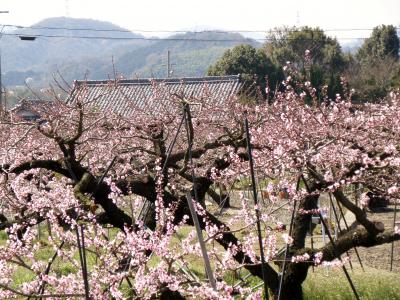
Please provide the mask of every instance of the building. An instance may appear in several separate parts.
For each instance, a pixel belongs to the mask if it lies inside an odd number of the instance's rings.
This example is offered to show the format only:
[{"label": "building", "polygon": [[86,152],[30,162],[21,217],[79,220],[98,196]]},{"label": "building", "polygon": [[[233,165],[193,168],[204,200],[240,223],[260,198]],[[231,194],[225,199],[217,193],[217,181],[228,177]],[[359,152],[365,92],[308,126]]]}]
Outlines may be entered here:
[{"label": "building", "polygon": [[69,102],[73,102],[80,98],[95,108],[102,111],[111,111],[120,115],[127,117],[136,112],[142,111],[146,113],[155,114],[171,112],[179,106],[170,104],[172,100],[171,94],[191,102],[202,102],[206,101],[217,105],[223,104],[237,94],[242,86],[239,74],[233,76],[213,76],[207,77],[185,78],[147,79],[121,80],[83,81],[75,81],[73,89],[68,100]]},{"label": "building", "polygon": [[52,101],[38,100],[23,99],[19,101],[19,102],[15,107],[10,110],[11,113],[16,116],[26,121],[36,121],[41,118],[42,113],[48,111],[51,106],[52,106]]}]

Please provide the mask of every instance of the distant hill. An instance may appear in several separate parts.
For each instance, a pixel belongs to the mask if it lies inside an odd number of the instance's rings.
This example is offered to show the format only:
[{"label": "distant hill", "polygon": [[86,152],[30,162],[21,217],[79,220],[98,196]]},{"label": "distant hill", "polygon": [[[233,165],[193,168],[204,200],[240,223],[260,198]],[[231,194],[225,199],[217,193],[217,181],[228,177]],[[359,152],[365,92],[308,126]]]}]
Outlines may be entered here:
[{"label": "distant hill", "polygon": [[[34,68],[38,65],[57,63],[61,60],[72,59],[90,54],[94,54],[103,55],[112,52],[117,52],[118,47],[124,46],[135,47],[143,46],[146,42],[142,40],[131,40],[127,41],[121,40],[91,39],[84,39],[78,38],[83,36],[102,37],[129,38],[142,38],[143,36],[129,32],[125,32],[123,28],[117,26],[107,22],[85,19],[61,18],[53,18],[44,20],[32,26],[38,29],[18,29],[10,33],[18,35],[39,35],[35,42],[21,41],[15,36],[3,36],[2,41],[3,54],[5,59],[3,64],[5,68],[20,69]],[[82,28],[96,29],[98,31],[54,29],[57,28],[73,28],[77,29]],[[53,36],[52,38],[47,36]]]},{"label": "distant hill", "polygon": [[158,41],[151,45],[127,52],[116,61],[116,65],[119,71],[127,76],[131,75],[132,70],[141,77],[153,76],[158,77],[166,76],[166,56],[168,49],[171,53],[171,62],[173,65],[174,75],[179,77],[186,76],[200,76],[205,74],[209,66],[222,56],[223,52],[239,44],[246,43],[257,45],[255,41],[244,38],[241,34],[215,31],[205,31],[203,32],[189,33],[170,36],[169,38]]},{"label": "distant hill", "polygon": [[[205,74],[208,66],[216,61],[223,53],[227,49],[242,43],[250,43],[258,47],[258,43],[239,34],[213,31],[181,34],[162,39],[146,39],[141,35],[130,32],[125,29],[108,22],[86,19],[65,18],[61,17],[43,20],[29,28],[14,30],[3,36],[1,41],[3,84],[8,85],[22,85],[27,77],[33,78],[29,80],[37,85],[48,85],[52,80],[52,74],[58,72],[69,82],[75,79],[102,79],[122,74],[126,77],[166,77],[166,56],[167,50],[171,50],[171,60],[175,76],[200,76]],[[37,36],[36,41],[20,41],[17,35]],[[81,38],[89,36],[93,38]]]},{"label": "distant hill", "polygon": [[349,52],[353,54],[357,52],[358,50],[362,45],[364,41],[360,39],[356,39],[352,40],[347,40],[342,42],[341,45],[343,52]]}]

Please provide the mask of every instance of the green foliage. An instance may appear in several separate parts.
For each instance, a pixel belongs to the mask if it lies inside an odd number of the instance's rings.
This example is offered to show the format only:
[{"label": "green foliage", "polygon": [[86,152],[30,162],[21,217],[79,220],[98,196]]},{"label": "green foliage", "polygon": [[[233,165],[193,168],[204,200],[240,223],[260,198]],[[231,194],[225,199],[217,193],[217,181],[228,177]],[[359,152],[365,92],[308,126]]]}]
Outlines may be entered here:
[{"label": "green foliage", "polygon": [[250,101],[248,96],[254,96],[254,89],[251,91],[247,90],[254,85],[260,86],[263,91],[267,84],[268,84],[270,88],[274,89],[279,81],[283,78],[282,73],[279,71],[268,57],[263,49],[257,49],[251,45],[247,44],[243,44],[237,46],[232,49],[228,49],[218,61],[208,69],[208,75],[212,76],[231,75],[235,75],[240,74],[245,82],[245,90],[249,94],[242,98],[244,102]]},{"label": "green foliage", "polygon": [[273,68],[271,61],[268,59],[263,51],[252,46],[247,44],[242,44],[226,51],[220,59],[214,65],[210,67],[208,71],[208,75],[214,76],[223,75],[246,74],[253,75],[257,75],[263,77],[268,74],[268,70]]},{"label": "green foliage", "polygon": [[390,57],[386,57],[384,58],[377,58],[366,61],[353,61],[350,65],[348,70],[345,75],[348,80],[351,87],[355,89],[355,93],[353,99],[362,102],[368,101],[369,102],[376,102],[385,97],[391,89],[395,88],[400,86],[400,66],[398,62],[394,61],[394,59]]},{"label": "green foliage", "polygon": [[[227,48],[219,46],[201,49],[194,49],[186,51],[177,52],[173,52],[173,56],[172,60],[173,64],[172,68],[173,72],[171,76],[176,77],[190,76],[189,77],[203,76],[209,65],[218,60],[223,54]],[[139,76],[152,77],[152,76],[164,78],[166,75],[165,52],[158,55],[153,55],[153,61],[134,72]]]},{"label": "green foliage", "polygon": [[307,64],[304,51],[309,50],[311,54],[311,64],[321,66],[324,70],[334,72],[342,70],[345,66],[345,64],[341,48],[337,40],[326,36],[322,29],[318,28],[313,28],[307,27],[295,28],[297,27],[290,28],[286,27],[273,29],[268,36],[264,47],[265,47],[268,57],[270,57],[275,64],[282,66],[284,66],[288,60],[299,69],[303,69]]},{"label": "green foliage", "polygon": [[[242,42],[251,42],[239,34],[231,33],[224,33],[209,31],[204,32],[180,34],[172,36],[168,39],[164,40],[154,41],[143,47],[131,50],[127,49],[115,59],[115,66],[118,72],[122,73],[129,78],[137,76],[140,77],[166,77],[166,66],[167,62],[166,57],[168,49],[171,53],[171,58],[172,68],[174,71],[173,76],[181,77],[192,76],[204,76],[208,66],[217,60],[222,54],[226,50]],[[95,74],[110,74],[110,64],[103,64],[103,67],[96,70]]]},{"label": "green foliage", "polygon": [[[299,79],[302,81],[309,80],[313,86],[317,88],[318,95],[322,98],[322,90],[324,85],[328,85],[328,96],[334,98],[335,94],[342,91],[340,84],[340,75],[346,67],[346,62],[340,46],[336,39],[332,39],[325,34],[322,29],[306,27],[296,28],[283,27],[274,29],[268,36],[264,47],[268,56],[276,66],[283,67],[288,60],[304,77]],[[305,53],[310,50],[310,55],[307,57]]]},{"label": "green foliage", "polygon": [[382,25],[374,28],[372,34],[370,38],[366,39],[364,43],[357,53],[358,60],[362,61],[374,59],[383,59],[387,57],[391,57],[397,61],[399,58],[399,51],[400,47],[396,29],[393,25]]},{"label": "green foliage", "polygon": [[353,99],[363,102],[363,101],[374,102],[384,98],[391,89],[400,87],[400,74],[399,51],[399,39],[395,27],[391,25],[383,25],[374,28],[370,38],[366,39],[354,58],[349,54],[349,67],[346,73],[350,86],[355,89],[356,93]]}]

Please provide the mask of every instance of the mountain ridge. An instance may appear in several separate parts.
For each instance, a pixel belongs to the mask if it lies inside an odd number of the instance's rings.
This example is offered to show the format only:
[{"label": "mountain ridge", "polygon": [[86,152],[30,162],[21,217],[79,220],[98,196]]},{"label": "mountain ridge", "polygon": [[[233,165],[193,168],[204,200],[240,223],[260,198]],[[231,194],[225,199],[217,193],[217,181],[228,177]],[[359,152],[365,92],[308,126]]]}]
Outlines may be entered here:
[{"label": "mountain ridge", "polygon": [[[52,74],[58,72],[69,82],[76,79],[103,79],[112,77],[116,74],[128,77],[162,77],[166,75],[165,68],[167,50],[171,51],[171,59],[176,76],[204,76],[209,65],[213,63],[228,49],[242,43],[247,43],[257,46],[261,46],[257,42],[239,34],[219,31],[188,32],[172,35],[166,38],[148,38],[108,22],[89,19],[79,19],[58,17],[43,20],[27,28],[18,28],[3,35],[2,42],[3,64],[3,82],[7,85],[22,85],[28,75],[36,85],[44,85],[52,81]],[[37,36],[36,40],[31,42],[19,41],[18,35]]]}]

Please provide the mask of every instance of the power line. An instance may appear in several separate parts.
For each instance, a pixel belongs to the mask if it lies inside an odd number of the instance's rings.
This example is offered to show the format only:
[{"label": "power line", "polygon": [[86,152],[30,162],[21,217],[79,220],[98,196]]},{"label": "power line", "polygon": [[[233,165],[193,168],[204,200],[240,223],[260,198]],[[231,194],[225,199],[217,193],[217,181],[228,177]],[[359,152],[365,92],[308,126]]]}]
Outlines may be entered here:
[{"label": "power line", "polygon": [[[224,33],[275,33],[283,31],[278,29],[262,30],[209,30],[199,31],[177,30],[156,30],[134,29],[130,30],[126,29],[112,29],[86,28],[57,27],[45,26],[26,26],[10,24],[4,24],[5,28],[6,27],[21,29],[44,30],[58,30],[81,31],[108,32],[113,32],[132,33],[136,32],[151,33],[199,33],[203,32]],[[326,32],[338,32],[361,31],[371,31],[375,28],[330,28],[326,29],[320,29],[321,31]],[[288,32],[297,32],[303,29],[295,27],[293,29],[285,28],[284,30]],[[400,27],[393,27],[399,31]]]},{"label": "power line", "polygon": [[[192,38],[166,37],[168,38],[146,37],[130,37],[96,36],[78,36],[56,35],[34,34],[30,36],[36,37],[55,38],[60,38],[83,39],[94,39],[117,40],[136,40],[159,41],[189,41],[212,42],[243,42],[253,40],[267,40],[265,39],[253,39],[249,38],[237,39],[212,39]],[[18,37],[22,34],[14,33],[3,33],[4,36],[16,36]]]},{"label": "power line", "polygon": [[[81,36],[59,35],[33,34],[32,37],[36,38],[40,37],[47,38],[57,38],[80,39],[92,39],[115,40],[134,40],[157,41],[186,41],[209,42],[244,42],[257,41],[262,42],[279,40],[277,41],[294,40],[314,41],[318,41],[321,39],[305,38],[296,39],[292,38],[277,38],[279,39],[271,38],[248,38],[244,37],[241,39],[218,39],[196,38],[174,37],[159,38],[157,37],[130,37],[96,36]],[[337,37],[337,39],[346,40],[364,40],[368,37]],[[14,36],[18,37],[22,34],[14,33],[3,33],[4,36]]]}]

